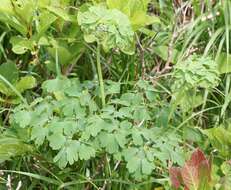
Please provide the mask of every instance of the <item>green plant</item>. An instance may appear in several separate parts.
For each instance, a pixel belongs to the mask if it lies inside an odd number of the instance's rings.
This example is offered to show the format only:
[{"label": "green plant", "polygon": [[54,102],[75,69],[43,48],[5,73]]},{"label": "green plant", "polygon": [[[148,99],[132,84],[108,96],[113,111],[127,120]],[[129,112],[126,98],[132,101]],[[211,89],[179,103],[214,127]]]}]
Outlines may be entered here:
[{"label": "green plant", "polygon": [[[184,112],[191,112],[195,108],[201,105],[205,106],[205,100],[207,97],[209,92],[219,84],[219,74],[216,63],[212,59],[208,57],[207,58],[201,57],[200,59],[197,55],[192,55],[184,61],[176,64],[174,68],[173,74],[174,82],[171,86],[172,92],[173,92],[172,96],[172,100],[173,108],[174,109],[179,105]],[[204,97],[201,93],[204,88]]]},{"label": "green plant", "polygon": [[115,9],[119,10],[128,16],[129,19],[132,25],[134,31],[135,30],[136,31],[144,27],[144,26],[153,24],[160,23],[159,18],[154,15],[148,15],[147,13],[148,3],[150,3],[150,0],[120,0],[116,1],[110,0],[106,0],[107,5],[109,8],[110,9]]},{"label": "green plant", "polygon": [[[109,154],[114,162],[119,161],[125,161],[129,172],[139,179],[151,174],[159,162],[165,165],[167,160],[170,159],[174,162],[180,164],[184,161],[183,153],[179,145],[178,138],[169,131],[164,132],[162,129],[152,126],[151,121],[151,109],[144,102],[143,95],[130,92],[123,94],[120,98],[112,99],[103,109],[99,109],[89,93],[92,91],[82,84],[76,79],[57,78],[57,79],[46,81],[43,85],[44,92],[52,93],[44,98],[36,99],[29,107],[21,105],[14,110],[14,114],[11,117],[11,125],[15,128],[28,128],[31,132],[28,141],[33,140],[38,147],[45,148],[48,141],[50,147],[56,154],[53,161],[58,164],[62,168],[73,164],[79,160],[87,160],[103,154]],[[110,90],[107,94],[115,93]],[[160,137],[165,133],[165,137]]]},{"label": "green plant", "polygon": [[[22,66],[27,66],[27,62],[31,64],[31,68],[37,71],[36,67],[48,69],[48,71],[55,72],[55,68],[56,50],[58,53],[59,63],[63,69],[63,73],[67,73],[71,64],[75,64],[79,59],[85,50],[81,33],[73,14],[70,10],[68,1],[36,1],[28,0],[22,1],[8,0],[4,0],[0,7],[1,12],[0,16],[0,20],[4,25],[7,31],[5,38],[10,41],[11,47],[8,49],[12,49],[13,53],[18,55],[21,60],[27,60]],[[14,59],[14,55],[10,52],[4,54],[6,58],[12,57],[12,61]]]},{"label": "green plant", "polygon": [[[171,190],[175,187],[179,189],[196,190],[208,189],[219,190],[230,190],[230,184],[230,102],[230,18],[231,2],[222,0],[204,1],[193,0],[189,1],[141,0],[2,0],[0,4],[0,136],[0,189],[80,189],[89,190],[93,189],[110,190]],[[203,152],[210,154],[213,160],[208,160]],[[185,158],[193,151],[191,158],[185,162]],[[195,149],[199,147],[204,150]]]},{"label": "green plant", "polygon": [[209,138],[209,142],[211,143],[214,148],[218,150],[219,154],[223,155],[221,156],[227,159],[230,159],[230,148],[229,148],[231,144],[230,139],[230,134],[231,136],[230,130],[230,126],[226,126],[223,125],[209,129],[203,131],[205,135]]},{"label": "green plant", "polygon": [[78,22],[82,29],[84,33],[84,38],[88,43],[97,42],[97,64],[98,76],[100,83],[101,92],[102,100],[102,105],[105,106],[105,99],[104,86],[101,66],[100,59],[100,44],[106,52],[113,48],[118,48],[125,53],[130,54],[134,54],[134,33],[132,30],[130,23],[128,19],[124,14],[117,10],[108,10],[104,7],[98,6],[92,6],[83,12],[79,12],[78,17]]},{"label": "green plant", "polygon": [[87,9],[89,10],[80,11],[78,15],[78,22],[82,29],[84,33],[84,37],[87,43],[96,42],[100,44],[106,52],[114,48],[117,48],[128,54],[134,54],[134,33],[131,27],[130,21],[129,21],[128,17],[121,12],[115,9],[110,10],[102,6],[92,6]]},{"label": "green plant", "polygon": [[1,78],[0,83],[0,93],[1,95],[0,102],[4,103],[15,104],[19,104],[23,99],[21,95],[21,93],[22,93],[27,90],[36,87],[36,79],[32,76],[25,76],[20,78],[19,76],[19,72],[16,66],[16,64],[11,61],[7,61],[9,62],[3,63],[0,67],[0,74]]}]

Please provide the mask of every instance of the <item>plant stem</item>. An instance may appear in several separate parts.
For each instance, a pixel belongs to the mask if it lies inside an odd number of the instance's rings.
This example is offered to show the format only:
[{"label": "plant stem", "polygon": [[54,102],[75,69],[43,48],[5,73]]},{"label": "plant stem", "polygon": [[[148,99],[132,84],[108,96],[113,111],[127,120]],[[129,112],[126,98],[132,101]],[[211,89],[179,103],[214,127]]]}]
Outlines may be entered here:
[{"label": "plant stem", "polygon": [[0,74],[0,81],[4,81],[2,82],[4,83],[18,96],[25,105],[28,105],[27,101],[15,87],[3,76]]},{"label": "plant stem", "polygon": [[59,67],[59,61],[58,52],[58,48],[56,47],[55,61],[56,69],[56,73],[58,78],[62,77],[61,76],[61,71]]},{"label": "plant stem", "polygon": [[100,86],[100,91],[101,95],[102,105],[104,107],[106,103],[105,102],[105,98],[104,83],[102,73],[100,58],[100,45],[101,44],[97,43],[97,53],[96,51],[97,55],[97,62],[98,78]]}]

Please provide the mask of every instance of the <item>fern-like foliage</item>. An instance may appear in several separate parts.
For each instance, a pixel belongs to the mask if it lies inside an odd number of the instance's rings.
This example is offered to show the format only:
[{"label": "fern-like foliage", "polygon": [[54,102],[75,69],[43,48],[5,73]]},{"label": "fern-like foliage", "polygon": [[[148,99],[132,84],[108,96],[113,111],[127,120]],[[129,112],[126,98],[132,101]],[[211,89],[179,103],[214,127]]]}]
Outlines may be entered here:
[{"label": "fern-like foliage", "polygon": [[173,93],[173,97],[172,99],[175,105],[180,105],[183,111],[187,112],[189,110],[199,106],[203,103],[203,96],[200,90],[210,91],[219,84],[220,79],[219,78],[219,73],[216,62],[209,57],[198,57],[197,55],[193,55],[183,61],[176,64],[174,69],[173,74],[174,81],[171,87]]},{"label": "fern-like foliage", "polygon": [[84,36],[85,40],[89,43],[96,42],[100,43],[105,51],[109,51],[110,49],[117,48],[125,53],[129,54],[133,54],[135,49],[134,40],[134,32],[132,28],[131,24],[127,16],[118,10],[116,9],[107,9],[102,6],[93,6],[89,7],[87,11],[80,11],[78,15],[78,22],[84,32]]},{"label": "fern-like foliage", "polygon": [[[16,128],[27,128],[30,132],[30,141],[34,142],[36,146],[46,150],[51,150],[55,152],[54,161],[62,168],[66,167],[68,163],[71,165],[80,160],[87,160],[103,154],[111,155],[112,160],[119,160],[125,162],[128,171],[138,179],[151,174],[154,169],[160,164],[167,166],[167,161],[170,160],[181,165],[184,161],[182,148],[180,147],[179,136],[170,130],[159,128],[154,126],[155,117],[153,109],[150,105],[153,100],[151,99],[152,86],[144,81],[139,82],[135,91],[129,91],[121,96],[117,95],[108,102],[105,108],[99,109],[92,95],[97,91],[93,90],[95,85],[82,84],[76,79],[57,78],[57,79],[46,81],[43,85],[45,97],[37,99],[28,107],[21,106],[16,108],[11,116],[11,124]],[[107,81],[106,94],[111,95],[119,92],[120,84]],[[45,146],[49,143],[49,148]],[[146,89],[145,91],[141,87]]]},{"label": "fern-like foliage", "polygon": [[175,90],[178,90],[183,88],[186,90],[188,90],[196,88],[201,87],[201,88],[210,89],[217,86],[220,80],[219,77],[219,72],[217,68],[217,65],[215,61],[208,57],[199,57],[195,55],[192,55],[184,61],[177,64],[175,67],[173,75],[175,77],[175,81],[172,87],[174,91]]}]

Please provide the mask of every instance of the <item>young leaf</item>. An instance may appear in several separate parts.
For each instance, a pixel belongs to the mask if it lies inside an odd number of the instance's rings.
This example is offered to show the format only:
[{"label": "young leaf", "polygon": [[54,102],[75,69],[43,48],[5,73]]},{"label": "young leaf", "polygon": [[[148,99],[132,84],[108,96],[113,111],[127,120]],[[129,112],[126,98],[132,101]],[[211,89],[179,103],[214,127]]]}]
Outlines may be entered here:
[{"label": "young leaf", "polygon": [[151,1],[149,0],[116,0],[118,1],[111,0],[107,0],[107,4],[110,9],[117,9],[127,15],[131,22],[134,31],[135,29],[135,31],[147,25],[149,25],[155,23],[160,23],[159,17],[147,15],[148,3]]},{"label": "young leaf", "polygon": [[88,123],[87,127],[86,125],[85,133],[87,133],[87,136],[91,136],[96,137],[101,130],[102,130],[105,125],[105,124],[104,120],[97,116],[92,116],[94,117],[89,118]]},{"label": "young leaf", "polygon": [[7,80],[12,84],[16,82],[18,80],[18,76],[19,74],[17,67],[15,63],[11,61],[7,61],[7,62],[0,65],[0,74]]},{"label": "young leaf", "polygon": [[35,87],[36,87],[36,79],[32,76],[28,76],[24,77],[20,78],[20,79],[16,84],[15,86],[18,91],[22,93],[23,92],[26,90],[31,89]]},{"label": "young leaf", "polygon": [[88,160],[92,157],[95,157],[95,149],[89,146],[82,144],[81,144],[79,148],[79,158],[82,160]]},{"label": "young leaf", "polygon": [[139,169],[140,165],[140,159],[136,157],[131,157],[126,166],[129,172],[132,173],[133,173]]},{"label": "young leaf", "polygon": [[177,167],[171,167],[169,170],[170,179],[173,187],[176,189],[179,189],[182,183],[181,168]]},{"label": "young leaf", "polygon": [[117,48],[125,53],[130,54],[134,54],[134,33],[131,27],[130,22],[126,15],[119,11],[115,9],[109,10],[104,7],[100,6],[92,6],[86,11],[82,12],[80,11],[78,15],[78,22],[82,29],[84,33],[84,37],[85,41],[89,43],[96,42],[101,44],[106,52],[113,48]]},{"label": "young leaf", "polygon": [[39,127],[33,127],[31,133],[31,140],[34,140],[36,145],[39,146],[43,144],[45,140],[46,137],[48,136],[49,130],[47,127],[41,127],[37,126]]},{"label": "young leaf", "polygon": [[192,154],[190,160],[188,160],[182,168],[171,167],[169,171],[171,180],[173,187],[177,188],[178,189],[182,184],[186,190],[210,190],[211,186],[210,187],[211,177],[211,165],[210,161],[206,158],[204,154],[200,149],[196,149]]},{"label": "young leaf", "polygon": [[17,123],[21,128],[25,128],[26,127],[30,124],[31,118],[31,113],[27,111],[23,110],[16,112],[13,116],[15,123]]},{"label": "young leaf", "polygon": [[35,42],[29,39],[25,38],[24,38],[17,36],[13,36],[15,37],[11,37],[10,41],[13,47],[12,50],[15,54],[23,54],[27,52],[29,50],[33,50],[34,43]]},{"label": "young leaf", "polygon": [[71,83],[70,80],[69,80],[66,78],[56,78],[56,79],[45,81],[42,85],[43,90],[46,90],[44,91],[52,93],[56,92],[61,91],[61,92],[65,90],[67,88],[71,87]]},{"label": "young leaf", "polygon": [[150,175],[151,174],[153,169],[154,169],[153,164],[146,159],[144,159],[141,161],[142,169],[142,173],[146,175]]},{"label": "young leaf", "polygon": [[78,141],[74,140],[67,140],[65,146],[63,146],[61,150],[59,152],[54,158],[54,162],[58,162],[59,167],[62,168],[66,167],[67,163],[72,164],[75,162],[73,161],[78,161],[79,155],[78,157],[78,153],[80,148],[80,143]]},{"label": "young leaf", "polygon": [[60,147],[63,147],[66,142],[66,138],[63,134],[59,133],[55,133],[50,136],[48,136],[48,140],[50,144],[49,143],[50,147],[54,150],[58,150],[62,148]]},{"label": "young leaf", "polygon": [[109,134],[104,132],[100,134],[99,137],[100,142],[102,147],[104,147],[108,153],[112,154],[118,152],[119,148],[119,143],[118,143],[114,134]]},{"label": "young leaf", "polygon": [[209,185],[211,178],[211,166],[209,161],[201,150],[197,149],[198,150],[195,150],[191,156],[190,160],[186,162],[181,172],[184,183],[187,188],[190,189],[201,190],[199,189],[201,185],[208,186],[210,186]]}]

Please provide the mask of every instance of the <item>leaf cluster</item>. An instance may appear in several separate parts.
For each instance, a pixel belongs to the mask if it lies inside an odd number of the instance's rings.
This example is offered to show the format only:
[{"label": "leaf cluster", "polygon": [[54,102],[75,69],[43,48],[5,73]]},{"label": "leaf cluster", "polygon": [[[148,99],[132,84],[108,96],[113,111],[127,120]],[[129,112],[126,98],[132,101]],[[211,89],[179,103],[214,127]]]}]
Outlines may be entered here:
[{"label": "leaf cluster", "polygon": [[[184,161],[184,156],[177,133],[171,133],[171,130],[164,130],[153,125],[151,101],[146,102],[141,92],[137,91],[131,91],[124,94],[120,97],[116,96],[109,101],[104,109],[99,109],[91,94],[95,94],[92,85],[81,84],[77,79],[58,78],[44,82],[43,89],[45,94],[44,98],[39,98],[32,102],[28,108],[21,105],[14,110],[14,114],[11,115],[11,124],[16,128],[20,127],[30,129],[30,139],[39,147],[43,147],[47,152],[46,144],[49,143],[49,151],[53,150],[56,154],[53,159],[62,169],[68,164],[72,165],[79,160],[89,160],[93,158],[107,154],[110,155],[112,160],[125,162],[129,173],[133,174],[135,178],[139,179],[151,174],[153,170],[160,165],[166,165],[169,159],[175,163],[182,164]],[[116,90],[112,91],[113,85],[106,88],[111,90],[107,94],[114,94]],[[145,93],[151,89],[149,85]]]}]

